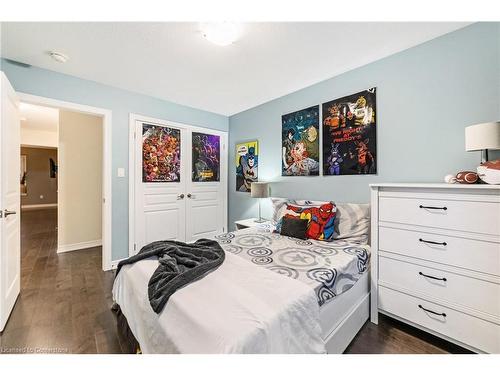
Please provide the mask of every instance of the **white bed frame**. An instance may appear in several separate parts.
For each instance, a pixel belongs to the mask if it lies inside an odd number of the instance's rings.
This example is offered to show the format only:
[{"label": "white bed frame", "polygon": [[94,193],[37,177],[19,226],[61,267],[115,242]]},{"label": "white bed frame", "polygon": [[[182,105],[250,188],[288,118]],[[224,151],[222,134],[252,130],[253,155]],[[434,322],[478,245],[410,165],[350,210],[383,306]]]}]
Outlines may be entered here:
[{"label": "white bed frame", "polygon": [[320,321],[328,354],[342,354],[369,317],[370,283],[370,277],[369,272],[365,272],[352,288],[338,296],[332,301],[322,306],[320,310]]}]

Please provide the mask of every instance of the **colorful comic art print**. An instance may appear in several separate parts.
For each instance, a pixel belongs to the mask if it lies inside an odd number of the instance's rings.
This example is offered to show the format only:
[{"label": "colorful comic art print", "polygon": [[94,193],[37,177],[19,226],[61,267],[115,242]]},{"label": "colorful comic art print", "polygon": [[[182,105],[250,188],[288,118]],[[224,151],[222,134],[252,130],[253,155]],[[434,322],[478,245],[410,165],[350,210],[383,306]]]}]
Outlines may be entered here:
[{"label": "colorful comic art print", "polygon": [[282,147],[281,151],[282,167],[282,176],[302,176],[319,175],[319,105],[317,105],[288,114],[282,115]]},{"label": "colorful comic art print", "polygon": [[216,135],[194,132],[192,134],[192,182],[210,182],[219,181],[220,177],[220,136]]},{"label": "colorful comic art print", "polygon": [[180,151],[181,137],[180,130],[178,129],[148,124],[144,123],[142,129],[143,176],[143,182],[180,182]]},{"label": "colorful comic art print", "polygon": [[371,88],[364,91],[322,104],[323,136],[323,175],[341,175],[376,174],[377,170],[376,139],[376,88]]},{"label": "colorful comic art print", "polygon": [[236,191],[243,192],[250,192],[251,182],[258,182],[258,141],[251,141],[237,144],[235,152],[236,176]]}]

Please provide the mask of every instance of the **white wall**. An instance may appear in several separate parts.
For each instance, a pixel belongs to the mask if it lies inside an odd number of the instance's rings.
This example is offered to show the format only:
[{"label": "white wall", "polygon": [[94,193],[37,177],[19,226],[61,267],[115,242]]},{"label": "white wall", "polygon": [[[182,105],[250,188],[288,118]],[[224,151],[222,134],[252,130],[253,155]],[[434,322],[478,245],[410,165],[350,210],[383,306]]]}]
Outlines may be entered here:
[{"label": "white wall", "polygon": [[61,110],[59,114],[59,142],[58,169],[59,173],[58,216],[58,252],[67,251],[88,247],[99,246],[102,238],[102,146],[103,142],[102,135],[103,126],[101,117],[68,111]]},{"label": "white wall", "polygon": [[28,128],[24,128],[21,126],[20,134],[21,140],[21,145],[26,146],[32,146],[45,147],[58,148],[58,135],[57,131],[46,131],[36,130]]}]

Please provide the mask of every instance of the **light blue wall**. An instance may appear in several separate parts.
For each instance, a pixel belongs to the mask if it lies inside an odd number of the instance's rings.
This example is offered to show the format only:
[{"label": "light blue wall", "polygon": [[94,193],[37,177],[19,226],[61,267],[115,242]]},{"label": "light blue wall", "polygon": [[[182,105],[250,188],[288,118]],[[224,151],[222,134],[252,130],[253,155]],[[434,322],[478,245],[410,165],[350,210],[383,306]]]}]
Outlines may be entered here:
[{"label": "light blue wall", "polygon": [[[260,140],[260,180],[272,181],[272,195],[295,198],[330,199],[340,202],[368,202],[368,183],[395,181],[441,181],[445,174],[475,167],[479,159],[479,154],[464,152],[464,127],[475,123],[500,119],[500,23],[476,24],[267,103],[229,118],[230,140],[230,163],[234,163],[234,145],[238,141],[256,139]],[[281,121],[282,114],[340,97],[377,85],[378,155],[378,176],[280,177]],[[207,112],[34,67],[27,69],[1,60],[0,69],[4,71],[17,91],[109,109],[113,112],[113,177],[112,181],[113,201],[113,260],[127,256],[128,238],[128,178],[116,178],[116,168],[123,167],[128,171],[128,117],[130,112],[221,130],[228,130],[228,117]],[[257,216],[257,204],[247,194],[235,192],[235,169],[230,167],[229,182],[229,220]],[[270,210],[268,206],[264,208],[264,215],[269,216]]]},{"label": "light blue wall", "polygon": [[0,70],[4,71],[16,91],[87,105],[108,109],[112,111],[112,166],[113,170],[112,185],[112,233],[112,260],[120,259],[128,256],[128,178],[117,178],[116,173],[117,167],[124,167],[127,171],[126,176],[128,176],[128,143],[129,113],[135,113],[163,119],[226,131],[228,130],[228,117],[184,106],[115,88],[90,81],[34,67],[24,68],[1,59]]},{"label": "light blue wall", "polygon": [[[272,181],[270,193],[274,196],[310,199],[326,199],[341,202],[369,202],[369,183],[380,182],[442,182],[444,175],[462,170],[474,170],[479,161],[479,153],[467,153],[464,149],[464,129],[467,125],[500,119],[500,23],[476,24],[322,82],[230,117],[230,161],[234,164],[234,146],[238,141],[259,139],[259,180]],[[378,175],[364,176],[295,177],[281,177],[281,115],[350,94],[372,86],[377,86],[377,135]],[[235,170],[231,167],[229,177],[229,213],[230,225],[234,220],[257,216],[257,204],[248,194],[235,192]],[[264,216],[270,216],[270,206],[268,202],[263,210]]]}]

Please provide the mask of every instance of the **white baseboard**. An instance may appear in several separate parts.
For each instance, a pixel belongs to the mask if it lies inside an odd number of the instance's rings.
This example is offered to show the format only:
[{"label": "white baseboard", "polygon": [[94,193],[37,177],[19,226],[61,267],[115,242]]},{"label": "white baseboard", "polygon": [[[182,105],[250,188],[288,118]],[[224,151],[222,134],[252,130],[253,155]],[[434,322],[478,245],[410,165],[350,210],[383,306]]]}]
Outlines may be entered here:
[{"label": "white baseboard", "polygon": [[90,248],[100,246],[102,246],[102,240],[100,239],[98,240],[90,241],[77,243],[61,245],[58,245],[57,253],[61,253]]},{"label": "white baseboard", "polygon": [[125,259],[128,259],[126,258],[122,258],[124,259],[120,259],[111,261],[111,268],[110,266],[109,270],[113,270],[117,268],[119,262]]},{"label": "white baseboard", "polygon": [[50,203],[52,204],[38,204],[26,205],[22,205],[21,208],[23,210],[36,210],[50,208],[57,208],[59,204],[55,203]]}]

